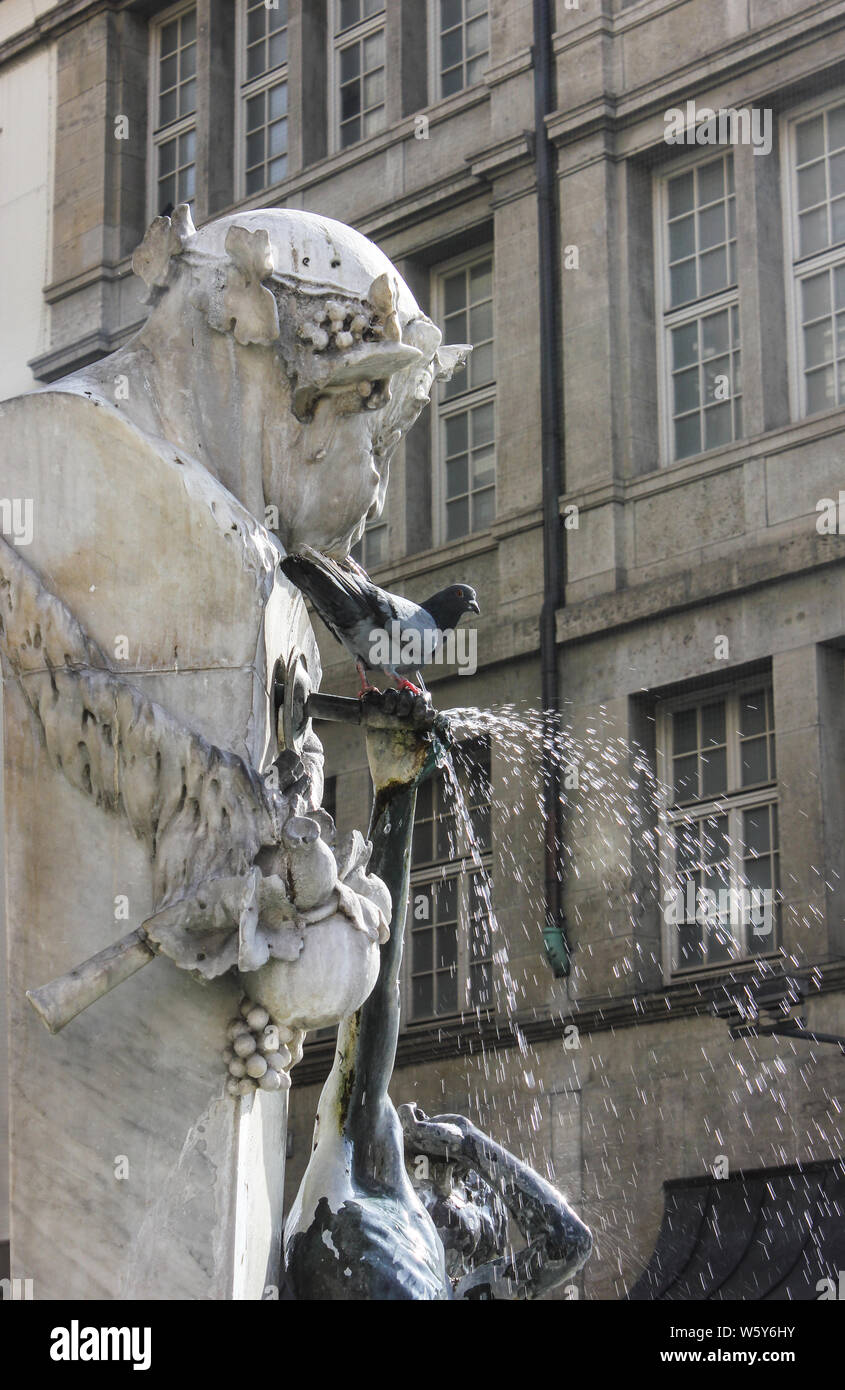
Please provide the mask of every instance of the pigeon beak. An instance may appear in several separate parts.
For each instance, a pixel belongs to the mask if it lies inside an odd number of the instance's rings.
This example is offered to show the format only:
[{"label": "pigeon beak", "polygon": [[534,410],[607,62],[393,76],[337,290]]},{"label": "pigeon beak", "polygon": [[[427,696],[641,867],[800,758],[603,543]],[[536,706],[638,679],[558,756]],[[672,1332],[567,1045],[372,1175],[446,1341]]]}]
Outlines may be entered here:
[{"label": "pigeon beak", "polygon": [[474,599],[469,601],[467,611],[480,615],[480,608],[478,604],[477,600]]}]

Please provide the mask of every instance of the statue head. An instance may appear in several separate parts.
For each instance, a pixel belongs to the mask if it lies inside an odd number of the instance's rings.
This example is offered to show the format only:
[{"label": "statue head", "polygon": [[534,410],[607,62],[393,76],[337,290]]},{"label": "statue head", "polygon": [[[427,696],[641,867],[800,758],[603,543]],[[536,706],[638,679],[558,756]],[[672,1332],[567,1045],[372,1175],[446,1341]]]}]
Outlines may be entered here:
[{"label": "statue head", "polygon": [[[343,556],[362,532],[366,519],[381,512],[392,454],[428,400],[432,384],[464,362],[467,348],[442,345],[441,335],[383,252],[363,235],[338,222],[296,209],[277,208],[234,214],[195,230],[187,204],[155,220],[133,258],[133,268],[144,280],[152,313],[137,341],[157,360],[179,350],[180,408],[192,412],[205,463],[255,512],[263,499],[264,517],[289,551],[304,543]],[[175,421],[162,420],[163,432],[172,438]]]}]

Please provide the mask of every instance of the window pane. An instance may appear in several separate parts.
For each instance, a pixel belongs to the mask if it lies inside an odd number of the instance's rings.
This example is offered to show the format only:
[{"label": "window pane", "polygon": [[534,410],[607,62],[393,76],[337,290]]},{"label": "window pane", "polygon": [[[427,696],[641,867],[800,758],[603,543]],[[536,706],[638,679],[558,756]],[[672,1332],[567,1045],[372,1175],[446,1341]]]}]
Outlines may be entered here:
[{"label": "window pane", "polygon": [[464,455],[447,461],[446,470],[446,492],[447,498],[453,498],[468,493],[468,457]]},{"label": "window pane", "polygon": [[725,204],[721,201],[699,213],[698,220],[699,246],[701,250],[716,246],[726,240],[725,214]]},{"label": "window pane", "polygon": [[771,849],[769,807],[765,806],[744,812],[743,820],[744,824],[743,839],[747,855],[758,855],[767,854]]},{"label": "window pane", "polygon": [[494,435],[494,408],[492,403],[488,403],[475,408],[472,412],[472,440],[474,448],[492,442]]},{"label": "window pane", "polygon": [[699,403],[699,372],[697,367],[677,374],[673,377],[674,387],[674,414],[682,414],[696,408]]},{"label": "window pane", "polygon": [[163,26],[161,32],[161,47],[160,51],[163,56],[174,52],[178,48],[179,28],[179,21],[177,19]]},{"label": "window pane", "polygon": [[674,433],[675,439],[675,455],[679,459],[701,452],[701,436],[699,415],[695,414],[676,421]]},{"label": "window pane", "polygon": [[449,69],[461,63],[463,55],[463,32],[458,28],[442,35],[441,40],[441,67],[444,73]]},{"label": "window pane", "polygon": [[178,78],[178,55],[174,53],[173,55],[163,60],[160,65],[160,90],[163,92],[177,84]]},{"label": "window pane", "polygon": [[159,105],[159,125],[164,126],[176,119],[178,112],[177,104],[178,98],[178,94],[175,89],[161,97]]},{"label": "window pane", "polygon": [[692,209],[694,201],[694,184],[692,171],[669,180],[668,187],[669,217],[675,217]]},{"label": "window pane", "polygon": [[698,322],[691,322],[672,330],[672,341],[673,365],[675,369],[697,361],[698,355]]},{"label": "window pane", "polygon": [[807,323],[830,313],[830,283],[829,274],[827,270],[820,274],[805,278],[801,283],[803,312],[802,316],[803,322]]},{"label": "window pane", "polygon": [[728,265],[726,248],[722,247],[705,253],[700,257],[700,291],[702,296],[708,295],[726,287],[730,283],[728,275]]},{"label": "window pane", "polygon": [[702,797],[706,799],[724,793],[727,789],[727,751],[723,748],[706,751],[702,754],[701,764],[702,786]]},{"label": "window pane", "polygon": [[488,45],[487,32],[487,17],[481,17],[467,24],[465,34],[466,41],[465,45],[467,57],[471,58],[486,54]]},{"label": "window pane", "polygon": [[276,119],[286,113],[287,109],[287,84],[283,82],[271,88],[268,94],[269,116],[271,120]]},{"label": "window pane", "polygon": [[442,1016],[458,1012],[458,1005],[457,976],[456,972],[438,974],[437,981],[438,1000],[437,1005],[437,1015]]},{"label": "window pane", "polygon": [[676,755],[693,750],[697,747],[697,712],[695,708],[680,711],[672,715],[673,733],[673,751]]},{"label": "window pane", "polygon": [[169,173],[175,169],[176,161],[176,140],[172,139],[165,142],[159,146],[158,168],[160,177]]},{"label": "window pane", "polygon": [[763,732],[766,727],[766,692],[759,690],[743,696],[740,701],[740,732],[743,737]]},{"label": "window pane", "polygon": [[728,402],[714,407],[708,408],[705,412],[705,428],[704,445],[705,449],[713,449],[724,445],[730,442],[733,436],[731,407]]},{"label": "window pane", "polygon": [[707,358],[726,351],[729,346],[729,316],[727,310],[717,313],[708,315],[701,320],[703,357]]},{"label": "window pane", "polygon": [[469,365],[471,381],[473,388],[485,385],[493,381],[494,377],[494,351],[492,342],[476,347],[470,357]]},{"label": "window pane", "polygon": [[436,964],[438,969],[455,969],[457,965],[457,934],[455,926],[439,926],[437,933],[437,955]]},{"label": "window pane", "polygon": [[473,495],[473,531],[479,531],[487,529],[491,526],[495,518],[495,491],[491,488]]},{"label": "window pane", "polygon": [[741,751],[741,760],[742,782],[743,786],[748,786],[766,782],[768,778],[767,738],[763,736],[742,742]]},{"label": "window pane", "polygon": [[450,456],[466,452],[468,445],[468,415],[465,411],[459,414],[449,417],[445,420],[446,454]]},{"label": "window pane", "polygon": [[807,410],[810,414],[833,408],[836,403],[833,369],[829,367],[817,372],[808,373],[806,377],[807,389]]},{"label": "window pane", "polygon": [[341,50],[340,55],[340,79],[343,84],[360,74],[360,45],[356,43]]},{"label": "window pane", "polygon": [[473,454],[473,485],[476,490],[485,487],[495,481],[495,454],[492,447],[476,450]]},{"label": "window pane", "polygon": [[448,503],[446,508],[447,518],[447,539],[456,539],[469,533],[469,500],[466,498],[458,501]]},{"label": "window pane", "polygon": [[434,934],[432,929],[420,929],[414,928],[412,935],[412,968],[415,973],[429,971],[433,968],[433,938]]},{"label": "window pane", "polygon": [[721,157],[698,167],[698,202],[704,204],[722,198],[724,194],[724,171],[725,159]]},{"label": "window pane", "polygon": [[695,219],[691,215],[670,223],[670,261],[674,262],[694,255],[696,249],[695,236]]},{"label": "window pane", "polygon": [[466,306],[466,276],[463,271],[456,274],[447,276],[444,281],[444,311],[447,316],[455,313]]},{"label": "window pane", "polygon": [[433,978],[430,974],[412,979],[412,1000],[411,1011],[414,1018],[430,1017],[433,1013]]},{"label": "window pane", "polygon": [[471,267],[469,276],[470,284],[470,296],[473,303],[492,297],[492,261],[486,260]]},{"label": "window pane", "polygon": [[723,744],[725,740],[725,702],[721,700],[703,706],[701,712],[701,735],[702,747]]},{"label": "window pane", "polygon": [[802,214],[799,219],[799,229],[800,255],[805,256],[813,254],[824,248],[828,242],[828,215],[826,207],[821,207],[813,211]]},{"label": "window pane", "polygon": [[800,210],[805,210],[825,201],[826,194],[825,164],[823,160],[798,171],[798,205]]},{"label": "window pane", "polygon": [[671,303],[675,306],[695,299],[697,295],[696,261],[693,259],[679,263],[671,268],[670,273]]},{"label": "window pane", "polygon": [[796,131],[797,158],[799,165],[823,155],[825,151],[824,126],[824,116],[817,116],[797,124]]},{"label": "window pane", "polygon": [[833,343],[832,322],[829,318],[806,328],[804,333],[805,363],[807,367],[815,367],[831,361],[833,356]]},{"label": "window pane", "polygon": [[493,337],[493,306],[491,300],[474,308],[470,311],[470,341],[477,344]]},{"label": "window pane", "polygon": [[674,794],[676,802],[684,802],[698,798],[698,759],[697,754],[673,759],[674,771]]},{"label": "window pane", "polygon": [[384,60],[384,31],[380,30],[375,34],[366,38],[363,45],[364,51],[363,57],[365,70],[370,71],[382,64]]}]

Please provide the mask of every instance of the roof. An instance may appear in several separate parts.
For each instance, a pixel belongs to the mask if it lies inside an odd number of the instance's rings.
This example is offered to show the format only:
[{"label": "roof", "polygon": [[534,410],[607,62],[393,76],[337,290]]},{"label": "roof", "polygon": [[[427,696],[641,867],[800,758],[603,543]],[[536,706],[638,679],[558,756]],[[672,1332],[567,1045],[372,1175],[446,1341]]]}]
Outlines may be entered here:
[{"label": "roof", "polygon": [[720,1181],[711,1176],[664,1182],[664,1215],[657,1241],[647,1268],[627,1295],[629,1300],[677,1300],[806,1301],[819,1299],[818,1281],[831,1278],[837,1284],[839,1270],[845,1269],[845,1158],[775,1168],[740,1171]]}]

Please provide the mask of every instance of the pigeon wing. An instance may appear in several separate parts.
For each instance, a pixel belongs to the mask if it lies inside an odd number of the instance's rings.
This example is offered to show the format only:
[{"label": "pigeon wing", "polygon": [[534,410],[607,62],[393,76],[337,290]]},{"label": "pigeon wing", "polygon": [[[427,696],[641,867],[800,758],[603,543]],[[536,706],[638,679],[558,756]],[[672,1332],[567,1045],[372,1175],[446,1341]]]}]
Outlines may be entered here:
[{"label": "pigeon wing", "polygon": [[310,600],[326,625],[336,638],[354,654],[358,654],[358,633],[384,626],[395,616],[391,602],[395,598],[373,584],[358,566],[353,570],[315,552],[288,556],[280,562],[283,572]]}]

